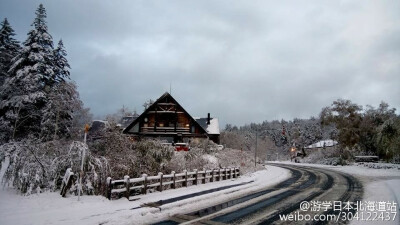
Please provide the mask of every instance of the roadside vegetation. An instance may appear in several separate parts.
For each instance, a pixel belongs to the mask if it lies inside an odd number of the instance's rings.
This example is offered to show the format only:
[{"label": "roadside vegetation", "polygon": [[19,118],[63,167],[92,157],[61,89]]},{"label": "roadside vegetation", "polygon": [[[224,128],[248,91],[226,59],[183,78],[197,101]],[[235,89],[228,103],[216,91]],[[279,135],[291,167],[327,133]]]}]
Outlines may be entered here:
[{"label": "roadside vegetation", "polygon": [[247,151],[254,152],[256,148],[256,134],[257,136],[257,147],[258,155],[269,160],[286,160],[290,159],[289,149],[294,146],[298,149],[308,146],[321,140],[331,139],[337,141],[339,144],[335,151],[316,152],[307,158],[307,162],[313,162],[331,164],[345,164],[353,161],[355,155],[375,155],[387,162],[400,163],[400,116],[396,114],[396,109],[390,107],[387,103],[383,102],[376,108],[368,105],[363,107],[354,103],[349,100],[338,99],[329,106],[322,109],[319,116],[308,119],[295,119],[292,121],[265,121],[260,124],[253,123],[249,125],[238,127],[230,124],[226,125],[225,131],[221,135],[221,142],[228,147]]}]

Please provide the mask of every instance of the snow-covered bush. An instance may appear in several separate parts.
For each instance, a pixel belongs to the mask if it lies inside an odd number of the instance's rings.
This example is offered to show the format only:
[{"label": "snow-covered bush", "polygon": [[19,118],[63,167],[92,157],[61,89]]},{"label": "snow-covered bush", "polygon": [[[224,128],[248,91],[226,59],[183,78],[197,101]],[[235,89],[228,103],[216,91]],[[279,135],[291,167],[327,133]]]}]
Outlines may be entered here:
[{"label": "snow-covered bush", "polygon": [[218,145],[216,144],[212,141],[208,139],[190,139],[190,145],[191,149],[198,153],[207,154],[214,153],[218,151]]},{"label": "snow-covered bush", "polygon": [[[85,171],[84,182],[96,187],[101,187],[101,181],[106,179],[108,167],[107,160],[103,157],[97,157],[93,155],[87,150],[87,146],[81,142],[54,141],[41,143],[30,140],[24,140],[19,142],[12,142],[0,146],[0,161],[9,156],[10,161],[9,165],[4,175],[3,180],[4,184],[15,187],[23,193],[28,195],[32,193],[48,190],[54,191],[60,186],[62,178],[67,168],[72,168],[72,171],[76,173],[80,171],[83,150],[86,150]],[[90,191],[100,193],[101,189],[96,191],[90,190]],[[85,193],[89,191],[84,189]]]},{"label": "snow-covered bush", "polygon": [[180,172],[184,170],[192,171],[194,169],[200,169],[204,168],[207,163],[206,158],[205,160],[202,156],[204,155],[203,149],[195,148],[191,148],[190,151],[184,151],[174,152],[174,153],[170,161],[166,163],[165,167],[165,171],[166,173],[170,173],[171,171]]},{"label": "snow-covered bush", "polygon": [[307,152],[307,156],[299,161],[307,163],[312,163],[337,166],[338,165],[348,165],[352,160],[351,152],[347,149],[342,150],[334,148],[325,148],[327,149],[312,150],[314,151]]},{"label": "snow-covered bush", "polygon": [[218,146],[213,142],[209,140],[205,139],[190,139],[190,151],[186,151],[174,152],[174,153],[170,161],[165,165],[165,169],[163,172],[169,173],[169,172],[173,171],[177,172],[185,170],[191,171],[194,169],[201,169],[205,168],[210,169],[217,168],[219,167],[218,160],[213,156],[218,150]]},{"label": "snow-covered bush", "polygon": [[179,172],[185,170],[191,171],[194,169],[211,169],[235,167],[241,167],[241,173],[243,174],[256,171],[263,168],[262,164],[258,163],[256,168],[254,165],[254,154],[248,151],[241,151],[236,149],[226,148],[222,150],[208,153],[207,154],[203,148],[192,148],[187,152],[182,151],[178,152],[175,152],[172,157],[171,161],[166,164],[165,171],[166,173],[170,173],[172,171]]},{"label": "snow-covered bush", "polygon": [[115,179],[121,179],[126,175],[133,177],[137,177],[144,173],[151,175],[152,174],[158,174],[158,172],[162,171],[165,164],[171,159],[174,149],[170,146],[166,146],[157,140],[149,139],[143,139],[138,141],[134,141],[128,136],[112,129],[111,131],[105,132],[102,138],[89,143],[89,148],[94,155],[106,157],[110,168],[109,176]]},{"label": "snow-covered bush", "polygon": [[222,167],[240,167],[240,170],[241,174],[244,174],[253,172],[264,168],[261,162],[263,161],[259,159],[261,158],[257,158],[257,166],[255,166],[254,159],[254,152],[237,150],[237,149],[226,148],[216,153],[215,156],[218,160],[219,166]]}]

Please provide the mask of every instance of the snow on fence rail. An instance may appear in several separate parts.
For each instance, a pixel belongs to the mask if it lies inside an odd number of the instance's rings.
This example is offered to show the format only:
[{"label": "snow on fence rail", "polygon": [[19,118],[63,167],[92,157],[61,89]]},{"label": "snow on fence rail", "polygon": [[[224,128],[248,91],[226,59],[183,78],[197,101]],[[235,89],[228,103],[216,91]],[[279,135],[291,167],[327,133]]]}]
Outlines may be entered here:
[{"label": "snow on fence rail", "polygon": [[187,187],[191,185],[198,185],[200,181],[203,185],[207,181],[212,182],[235,178],[237,178],[240,174],[240,168],[224,168],[220,169],[204,170],[200,171],[196,170],[189,172],[185,170],[181,173],[176,173],[173,171],[169,174],[160,173],[155,176],[149,176],[145,174],[138,178],[131,178],[125,175],[123,180],[114,180],[110,177],[107,178],[107,184],[108,188],[107,195],[107,199],[118,198],[124,196],[129,199],[130,195],[145,194],[150,190],[154,190],[162,192],[167,187],[174,189],[182,187]]}]

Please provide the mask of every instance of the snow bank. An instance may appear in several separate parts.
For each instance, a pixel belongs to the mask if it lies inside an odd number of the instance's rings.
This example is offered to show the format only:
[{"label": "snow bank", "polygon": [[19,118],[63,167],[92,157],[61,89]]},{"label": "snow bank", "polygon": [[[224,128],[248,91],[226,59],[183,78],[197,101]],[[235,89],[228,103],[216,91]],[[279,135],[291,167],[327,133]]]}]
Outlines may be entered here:
[{"label": "snow bank", "polygon": [[[376,169],[362,166],[362,164],[355,163],[352,165],[340,166],[324,165],[320,164],[298,163],[287,161],[282,162],[270,161],[270,163],[278,163],[287,164],[298,165],[314,167],[325,168],[334,170],[342,172],[361,177],[386,177],[391,176],[395,177],[400,178],[400,171],[397,169],[387,167],[387,169],[383,169],[383,165],[381,169]],[[380,163],[382,165],[386,163]]]},{"label": "snow bank", "polygon": [[400,164],[384,163],[359,163],[356,165],[361,166],[362,166],[375,169],[396,169],[400,170]]}]

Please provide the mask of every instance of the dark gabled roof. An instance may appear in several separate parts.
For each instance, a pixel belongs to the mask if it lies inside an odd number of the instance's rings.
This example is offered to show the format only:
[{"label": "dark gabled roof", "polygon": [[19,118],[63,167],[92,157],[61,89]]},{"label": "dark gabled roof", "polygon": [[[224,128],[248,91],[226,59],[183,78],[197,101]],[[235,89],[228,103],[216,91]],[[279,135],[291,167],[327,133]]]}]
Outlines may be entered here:
[{"label": "dark gabled roof", "polygon": [[188,115],[191,120],[207,135],[209,133],[189,114],[171,95],[167,92],[166,92],[161,96],[150,106],[138,117],[123,130],[124,135],[125,134],[127,134],[130,129],[146,115],[151,108],[162,100],[168,97],[179,107],[183,110],[184,113]]}]

